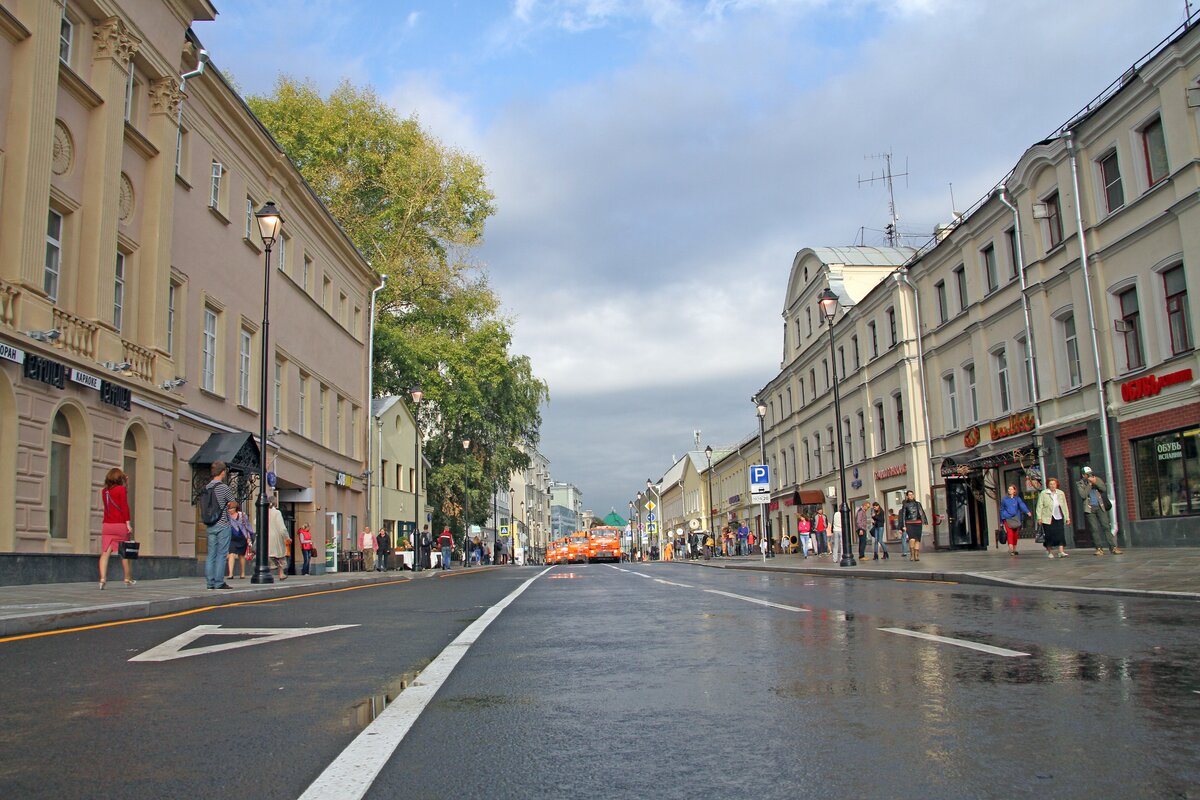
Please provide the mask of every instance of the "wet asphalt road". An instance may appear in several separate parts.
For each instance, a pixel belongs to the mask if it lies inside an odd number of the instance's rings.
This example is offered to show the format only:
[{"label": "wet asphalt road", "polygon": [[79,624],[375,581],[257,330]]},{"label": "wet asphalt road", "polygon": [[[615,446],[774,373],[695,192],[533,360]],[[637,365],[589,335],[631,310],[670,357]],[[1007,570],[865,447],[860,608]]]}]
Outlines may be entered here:
[{"label": "wet asphalt road", "polygon": [[[368,798],[687,797],[1200,798],[1200,608],[1197,604],[993,588],[725,571],[662,563],[556,567],[538,579],[482,634],[382,769]],[[476,616],[540,570],[505,568],[0,644],[0,797],[297,797],[393,696],[403,676],[421,669]],[[130,663],[127,659],[199,625],[281,628],[355,624],[359,627],[158,663]],[[931,634],[1026,653],[1014,658],[906,636],[882,628]]]}]

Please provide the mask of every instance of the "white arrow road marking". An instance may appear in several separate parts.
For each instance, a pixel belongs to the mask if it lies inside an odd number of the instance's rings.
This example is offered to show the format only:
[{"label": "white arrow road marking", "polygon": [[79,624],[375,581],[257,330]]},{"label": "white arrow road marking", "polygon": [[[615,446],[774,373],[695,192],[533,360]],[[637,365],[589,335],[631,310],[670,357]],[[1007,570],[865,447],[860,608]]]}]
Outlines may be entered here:
[{"label": "white arrow road marking", "polygon": [[1024,657],[1031,654],[960,639],[950,638],[922,632],[896,628],[889,628],[885,627],[878,630],[946,644],[957,646],[1006,657]]},{"label": "white arrow road marking", "polygon": [[705,592],[724,596],[762,605],[795,612],[805,613],[809,613],[808,609],[790,606],[760,599],[712,589],[704,589]]},{"label": "white arrow road marking", "polygon": [[[352,624],[311,628],[291,629],[265,628],[224,628],[219,625],[203,625],[181,634],[130,659],[136,662],[160,662],[296,638],[313,634],[328,632],[359,626]],[[256,638],[186,649],[185,646],[205,636],[251,636]]]}]

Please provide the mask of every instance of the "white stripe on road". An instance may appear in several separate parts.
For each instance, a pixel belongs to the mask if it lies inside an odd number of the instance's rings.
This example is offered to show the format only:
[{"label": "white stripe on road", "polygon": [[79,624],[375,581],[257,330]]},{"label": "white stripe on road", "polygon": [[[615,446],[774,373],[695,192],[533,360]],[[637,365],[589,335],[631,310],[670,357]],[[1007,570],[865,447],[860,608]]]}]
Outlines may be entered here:
[{"label": "white stripe on road", "polygon": [[966,648],[1006,657],[1025,657],[1031,654],[960,639],[950,638],[922,632],[896,628],[880,628],[878,630]]},{"label": "white stripe on road", "polygon": [[694,588],[692,585],[681,583],[674,582],[661,579],[655,578],[655,581],[662,584],[684,588]]},{"label": "white stripe on road", "polygon": [[512,603],[535,580],[548,572],[549,567],[523,583],[507,596],[490,608],[449,644],[389,706],[348,745],[346,749],[323,771],[301,796],[300,800],[358,800],[364,796],[407,733],[470,647],[505,607]]},{"label": "white stripe on road", "polygon": [[652,578],[652,576],[647,574],[635,572],[631,570],[623,570],[625,571],[643,578]]},{"label": "white stripe on road", "polygon": [[790,606],[760,599],[712,589],[704,589],[703,591],[736,599],[789,611],[804,613],[810,613],[808,609]]}]

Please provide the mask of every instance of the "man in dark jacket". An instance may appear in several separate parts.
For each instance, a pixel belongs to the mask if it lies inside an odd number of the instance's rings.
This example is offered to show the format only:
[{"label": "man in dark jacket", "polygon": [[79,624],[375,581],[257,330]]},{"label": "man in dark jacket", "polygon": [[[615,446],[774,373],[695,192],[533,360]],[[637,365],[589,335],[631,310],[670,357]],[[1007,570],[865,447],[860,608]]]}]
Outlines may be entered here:
[{"label": "man in dark jacket", "polygon": [[1114,555],[1122,553],[1111,530],[1109,512],[1111,505],[1105,482],[1087,466],[1083,466],[1081,479],[1076,484],[1077,491],[1084,505],[1085,519],[1095,546],[1095,555],[1102,556],[1106,548]]},{"label": "man in dark jacket", "polygon": [[391,544],[389,535],[385,529],[381,528],[376,536],[376,563],[375,567],[376,571],[386,571],[388,568],[388,560],[391,550]]}]

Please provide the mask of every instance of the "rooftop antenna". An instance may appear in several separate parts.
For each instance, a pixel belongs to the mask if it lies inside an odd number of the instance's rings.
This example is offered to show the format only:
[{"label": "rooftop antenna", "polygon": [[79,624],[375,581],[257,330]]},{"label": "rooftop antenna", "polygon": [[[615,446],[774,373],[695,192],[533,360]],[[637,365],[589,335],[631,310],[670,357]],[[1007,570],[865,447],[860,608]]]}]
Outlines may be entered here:
[{"label": "rooftop antenna", "polygon": [[693,431],[694,443],[696,449],[700,449],[701,437],[701,431],[697,429]]},{"label": "rooftop antenna", "polygon": [[958,215],[953,189],[953,183],[949,182],[949,187],[951,203],[952,216],[957,217]]},{"label": "rooftop antenna", "polygon": [[900,242],[900,235],[898,229],[898,218],[894,196],[894,177],[908,177],[907,158],[904,173],[892,173],[892,154],[890,150],[884,153],[863,157],[868,158],[882,159],[884,163],[884,171],[882,175],[876,176],[873,171],[871,177],[865,179],[859,178],[857,182],[860,186],[865,183],[885,182],[889,197],[889,208],[890,222],[885,230],[889,246],[896,247]]}]

